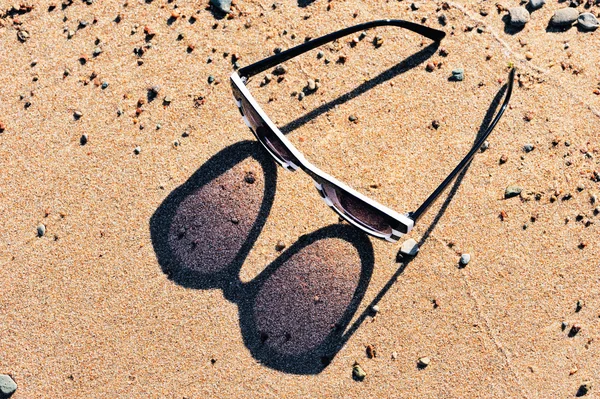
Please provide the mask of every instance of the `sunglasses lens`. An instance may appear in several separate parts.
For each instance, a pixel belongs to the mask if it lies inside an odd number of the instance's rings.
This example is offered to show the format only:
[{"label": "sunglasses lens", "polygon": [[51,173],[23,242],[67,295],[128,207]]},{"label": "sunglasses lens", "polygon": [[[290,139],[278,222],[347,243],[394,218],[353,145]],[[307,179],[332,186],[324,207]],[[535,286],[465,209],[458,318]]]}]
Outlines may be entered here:
[{"label": "sunglasses lens", "polygon": [[388,235],[392,234],[392,221],[389,216],[372,206],[342,189],[324,181],[321,185],[324,194],[332,203],[334,208],[336,208],[339,212],[358,224],[363,226],[368,229],[384,235]]},{"label": "sunglasses lens", "polygon": [[236,86],[232,82],[232,89],[235,98],[246,123],[261,143],[270,150],[272,154],[279,158],[279,160],[285,163],[292,163],[296,165],[300,164],[296,157],[290,151],[277,135],[268,125],[258,112]]}]

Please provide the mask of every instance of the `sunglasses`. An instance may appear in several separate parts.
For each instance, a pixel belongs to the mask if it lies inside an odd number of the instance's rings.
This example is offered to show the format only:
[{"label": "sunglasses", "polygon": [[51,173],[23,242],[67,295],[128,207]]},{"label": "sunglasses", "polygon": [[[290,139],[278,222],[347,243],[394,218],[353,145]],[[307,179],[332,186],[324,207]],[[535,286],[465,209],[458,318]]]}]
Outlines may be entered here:
[{"label": "sunglasses", "polygon": [[365,196],[314,166],[298,151],[268,117],[252,96],[245,85],[249,78],[293,58],[327,43],[357,32],[380,26],[394,26],[404,28],[438,42],[445,38],[445,32],[402,20],[377,20],[349,27],[309,41],[245,67],[231,75],[231,84],[234,98],[245,123],[274,160],[284,168],[291,171],[301,169],[311,177],[324,202],[346,221],[373,236],[395,243],[401,236],[410,232],[414,225],[450,183],[469,163],[499,121],[508,105],[512,92],[515,70],[511,68],[504,101],[499,111],[483,134],[478,139],[471,150],[448,176],[422,204],[416,211],[403,214],[398,213]]}]

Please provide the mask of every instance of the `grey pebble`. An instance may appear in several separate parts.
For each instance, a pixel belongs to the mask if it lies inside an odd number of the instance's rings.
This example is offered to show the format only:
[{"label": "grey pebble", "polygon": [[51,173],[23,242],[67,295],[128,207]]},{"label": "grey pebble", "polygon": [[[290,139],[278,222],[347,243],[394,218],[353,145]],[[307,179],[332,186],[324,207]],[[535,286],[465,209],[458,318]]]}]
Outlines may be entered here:
[{"label": "grey pebble", "polygon": [[505,190],[504,198],[510,198],[518,196],[522,191],[522,188],[518,186],[508,186]]},{"label": "grey pebble", "polygon": [[212,75],[211,74],[208,78],[208,83],[211,84],[215,81],[215,77]]},{"label": "grey pebble", "polygon": [[320,59],[324,57],[324,53],[323,51],[319,51],[317,54],[317,58]]},{"label": "grey pebble", "polygon": [[452,80],[457,81],[463,81],[464,79],[464,69],[460,68],[459,68],[452,70]]},{"label": "grey pebble", "polygon": [[578,17],[577,21],[579,26],[584,30],[590,31],[595,30],[600,26],[600,22],[598,20],[593,14],[588,12],[589,13],[583,13]]},{"label": "grey pebble", "polygon": [[471,258],[470,254],[466,253],[467,254],[462,254],[459,261],[460,265],[464,267],[465,266],[469,263]]},{"label": "grey pebble", "polygon": [[17,389],[17,385],[13,379],[8,375],[2,374],[0,374],[0,396],[3,398],[7,398],[11,396]]},{"label": "grey pebble", "polygon": [[546,2],[546,0],[530,0],[529,3],[529,5],[533,10],[541,8]]},{"label": "grey pebble", "polygon": [[93,51],[93,56],[96,57],[100,55],[103,51],[100,47],[96,47]]},{"label": "grey pebble", "polygon": [[23,42],[29,39],[30,35],[26,30],[19,30],[17,33],[18,39]]},{"label": "grey pebble", "polygon": [[509,10],[510,20],[510,25],[517,27],[523,27],[530,19],[530,15],[528,11],[523,7],[514,7]]},{"label": "grey pebble", "polygon": [[535,148],[535,146],[531,144],[527,143],[529,144],[525,144],[523,148],[525,152],[529,153],[530,152],[534,150]]},{"label": "grey pebble", "polygon": [[109,85],[108,82],[104,81],[103,83],[102,81],[101,87],[102,89],[106,89],[108,86]]},{"label": "grey pebble", "polygon": [[411,239],[406,240],[402,245],[400,249],[400,253],[401,253],[408,256],[416,256],[419,250],[419,246],[415,240],[411,238]]},{"label": "grey pebble", "polygon": [[231,10],[231,5],[232,1],[230,0],[210,0],[210,4],[214,5],[217,8],[221,11],[225,13],[229,13]]},{"label": "grey pebble", "polygon": [[141,149],[141,148],[142,147],[138,146],[134,148],[134,154],[138,155],[139,153],[140,155]]},{"label": "grey pebble", "polygon": [[305,93],[303,92],[301,92],[298,94],[298,98],[300,101],[304,99],[305,95]]},{"label": "grey pebble", "polygon": [[484,142],[480,148],[480,151],[483,152],[487,150],[490,146],[489,140],[488,142],[487,140],[485,141]]},{"label": "grey pebble", "polygon": [[38,237],[42,237],[44,236],[46,231],[46,227],[45,225],[40,223],[37,227],[37,231]]},{"label": "grey pebble", "polygon": [[571,26],[577,19],[579,15],[579,11],[575,8],[567,7],[568,8],[563,8],[556,11],[550,21],[550,25],[557,27],[564,27]]}]

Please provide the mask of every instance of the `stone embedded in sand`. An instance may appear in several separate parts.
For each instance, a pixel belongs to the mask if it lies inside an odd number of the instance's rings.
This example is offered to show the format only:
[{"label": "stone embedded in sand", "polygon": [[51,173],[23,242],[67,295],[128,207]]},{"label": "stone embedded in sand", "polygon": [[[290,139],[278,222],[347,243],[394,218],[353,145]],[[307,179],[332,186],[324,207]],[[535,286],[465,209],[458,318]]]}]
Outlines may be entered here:
[{"label": "stone embedded in sand", "polygon": [[418,359],[418,364],[419,368],[423,368],[427,367],[430,363],[431,361],[429,357],[422,357]]},{"label": "stone embedded in sand", "polygon": [[210,4],[214,6],[219,10],[224,13],[229,13],[231,10],[231,5],[232,1],[230,0],[210,0]]},{"label": "stone embedded in sand", "polygon": [[517,27],[523,27],[530,19],[530,15],[528,11],[523,7],[514,7],[509,10],[510,22],[511,25]]},{"label": "stone embedded in sand", "polygon": [[459,262],[462,267],[466,266],[469,263],[471,258],[470,254],[469,254],[466,253],[461,255]]},{"label": "stone embedded in sand", "polygon": [[454,81],[463,81],[464,79],[464,69],[460,68],[459,68],[452,70],[452,75],[451,79]]},{"label": "stone embedded in sand", "polygon": [[504,196],[506,199],[518,196],[522,191],[522,188],[518,186],[508,186],[505,190],[505,194]]},{"label": "stone embedded in sand", "polygon": [[419,246],[415,240],[411,238],[411,239],[406,240],[402,245],[400,249],[400,251],[403,255],[412,256],[416,256],[419,250]]},{"label": "stone embedded in sand", "polygon": [[0,374],[0,397],[5,398],[12,396],[12,394],[16,391],[17,387],[17,385],[13,379],[8,375]]},{"label": "stone embedded in sand", "polygon": [[534,10],[541,8],[546,2],[546,0],[530,0],[529,3],[530,8]]},{"label": "stone embedded in sand", "polygon": [[359,381],[363,381],[365,379],[366,375],[366,373],[358,363],[355,363],[353,367],[353,378]]},{"label": "stone embedded in sand", "polygon": [[550,21],[550,25],[557,27],[566,27],[570,26],[577,20],[579,15],[579,11],[575,8],[567,7],[568,8],[563,8],[556,11]]},{"label": "stone embedded in sand", "polygon": [[38,237],[43,237],[45,234],[46,230],[46,226],[43,224],[39,224],[37,227],[37,231]]},{"label": "stone embedded in sand", "polygon": [[600,22],[598,20],[593,14],[588,12],[589,13],[583,13],[578,17],[577,21],[580,28],[584,30],[590,31],[595,30],[600,26]]}]

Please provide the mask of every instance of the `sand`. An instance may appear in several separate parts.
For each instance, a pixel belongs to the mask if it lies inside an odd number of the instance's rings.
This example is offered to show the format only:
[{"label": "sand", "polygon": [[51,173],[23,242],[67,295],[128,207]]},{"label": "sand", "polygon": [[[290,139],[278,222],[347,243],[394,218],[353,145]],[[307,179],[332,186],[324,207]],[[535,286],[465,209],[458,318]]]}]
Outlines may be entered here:
[{"label": "sand", "polygon": [[[491,1],[438,3],[425,2],[414,12],[409,1],[238,1],[233,19],[216,19],[205,1],[75,1],[66,7],[43,0],[21,13],[6,13],[14,2],[0,2],[0,160],[0,374],[10,374],[19,386],[13,398],[296,398],[471,397],[494,398],[572,398],[586,379],[599,384],[600,270],[599,217],[589,199],[600,190],[592,175],[600,168],[598,75],[600,48],[597,33],[545,31],[553,12],[567,4],[549,1],[519,33],[510,29]],[[465,155],[488,118],[514,62],[519,74],[509,109],[489,139],[489,145],[407,236],[420,242],[419,256],[410,261],[398,259],[399,246],[367,237],[345,224],[323,203],[308,176],[274,167],[241,121],[228,84],[234,53],[242,66],[314,37],[357,23],[382,18],[400,18],[422,23],[449,33],[438,48],[411,32],[379,27],[352,48],[347,39],[323,47],[323,60],[314,51],[287,63],[285,81],[260,87],[259,75],[248,86],[265,110],[313,164],[400,213],[414,210]],[[300,101],[290,93],[300,92],[310,79],[320,79],[319,90]],[[507,185],[521,185],[524,198],[503,199]],[[351,377],[355,361],[368,373],[361,383]],[[454,68],[465,68],[464,82],[447,81]],[[471,253],[471,263],[459,269],[460,254]],[[427,355],[431,365],[419,370],[417,360]],[[371,44],[376,34],[385,39],[379,49]],[[443,63],[431,73],[426,71],[427,62]],[[29,32],[26,42],[18,41],[17,30]],[[582,329],[571,338],[568,332],[576,322]],[[374,359],[366,354],[368,344],[377,349]],[[152,102],[147,89],[161,87]],[[45,236],[37,237],[37,225],[45,224]],[[528,142],[536,147],[530,154],[522,150]],[[442,12],[448,19],[444,27],[437,20]],[[348,58],[344,65],[335,62],[341,54]]]}]

